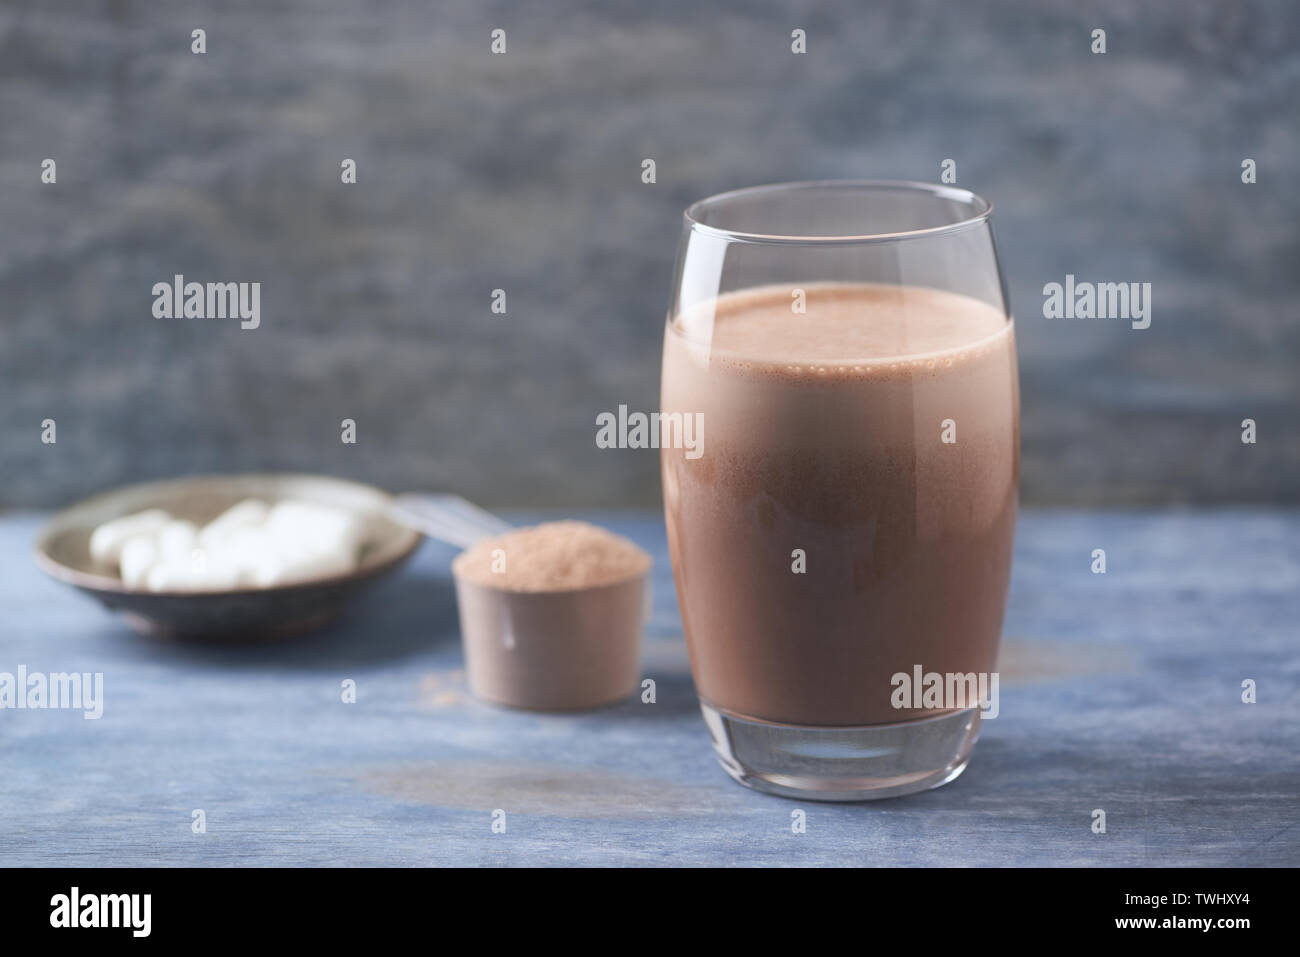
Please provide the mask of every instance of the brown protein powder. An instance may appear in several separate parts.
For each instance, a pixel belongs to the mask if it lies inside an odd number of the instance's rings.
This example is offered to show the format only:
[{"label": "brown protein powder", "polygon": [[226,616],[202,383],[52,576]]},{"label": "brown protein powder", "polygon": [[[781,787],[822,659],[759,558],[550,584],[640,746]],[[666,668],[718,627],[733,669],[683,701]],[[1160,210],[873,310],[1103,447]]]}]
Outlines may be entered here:
[{"label": "brown protein powder", "polygon": [[527,592],[547,592],[589,588],[616,583],[644,574],[651,564],[650,556],[630,540],[589,523],[577,521],[556,521],[511,531],[479,542],[456,557],[452,567],[457,577],[476,584],[510,591]]},{"label": "brown protein powder", "polygon": [[467,673],[471,688],[479,698],[502,705],[543,710],[567,710],[596,707],[628,697],[639,684],[640,643],[647,609],[650,556],[627,539],[585,522],[561,521],[515,530],[477,543],[457,557],[453,563]]}]

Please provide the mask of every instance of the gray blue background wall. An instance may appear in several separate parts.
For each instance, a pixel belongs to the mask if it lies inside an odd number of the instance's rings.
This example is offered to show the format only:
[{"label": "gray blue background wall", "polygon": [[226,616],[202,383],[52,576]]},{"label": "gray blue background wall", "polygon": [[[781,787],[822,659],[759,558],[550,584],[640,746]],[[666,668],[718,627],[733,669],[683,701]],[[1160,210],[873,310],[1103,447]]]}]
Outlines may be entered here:
[{"label": "gray blue background wall", "polygon": [[[494,505],[651,505],[659,502],[656,453],[597,449],[594,418],[601,410],[655,408],[661,331],[682,207],[712,192],[764,182],[823,177],[938,179],[944,158],[957,161],[957,182],[990,198],[1020,338],[1023,412],[1023,498],[1027,503],[1294,502],[1300,497],[1300,119],[1300,9],[1289,3],[1175,3],[892,0],[878,3],[485,2],[40,2],[0,7],[0,506],[50,506],[128,480],[200,471],[297,468],[363,478],[394,489],[453,489]],[[262,282],[262,327],[153,319],[151,287],[179,272],[189,279]],[[1042,286],[1065,277],[1153,283],[1152,326],[1042,319]],[[1259,444],[1242,446],[1239,422],[1257,419]],[[338,441],[343,417],[359,423],[355,447]],[[489,53],[489,31],[507,30],[507,54]],[[58,184],[39,183],[43,158],[57,159]],[[507,289],[508,315],[489,311],[492,289]],[[342,159],[358,161],[358,184],[340,184]],[[190,30],[206,29],[208,53],[190,53]],[[1258,184],[1240,183],[1244,157],[1258,161]],[[791,29],[807,30],[807,54],[790,53]],[[1090,53],[1092,29],[1107,30],[1107,54]],[[56,445],[39,442],[44,418],[59,423]],[[657,160],[657,184],[640,182],[644,157]]]}]

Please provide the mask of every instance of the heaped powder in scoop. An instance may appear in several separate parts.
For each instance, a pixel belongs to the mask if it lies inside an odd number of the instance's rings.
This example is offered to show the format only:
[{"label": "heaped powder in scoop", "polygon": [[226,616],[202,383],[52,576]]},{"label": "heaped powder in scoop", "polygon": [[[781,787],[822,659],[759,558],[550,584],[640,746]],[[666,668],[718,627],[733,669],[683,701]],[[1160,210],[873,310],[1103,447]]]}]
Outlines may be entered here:
[{"label": "heaped powder in scoop", "polygon": [[576,521],[556,521],[516,530],[479,542],[458,556],[453,563],[453,570],[457,576],[476,584],[518,592],[549,592],[595,587],[628,580],[644,573],[651,564],[650,556],[630,540],[588,523]]}]

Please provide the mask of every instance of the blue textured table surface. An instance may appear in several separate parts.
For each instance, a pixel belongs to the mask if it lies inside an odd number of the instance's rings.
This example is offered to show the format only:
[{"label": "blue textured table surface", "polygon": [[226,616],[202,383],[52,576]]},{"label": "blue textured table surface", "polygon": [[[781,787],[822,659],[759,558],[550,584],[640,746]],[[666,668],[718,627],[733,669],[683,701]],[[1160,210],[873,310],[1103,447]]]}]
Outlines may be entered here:
[{"label": "blue textured table surface", "polygon": [[[717,765],[695,703],[659,516],[621,513],[585,515],[637,540],[655,555],[655,610],[644,655],[644,673],[657,681],[658,697],[572,717],[499,710],[472,700],[466,692],[448,566],[452,550],[427,543],[407,569],[366,595],[335,627],[287,645],[229,650],[172,645],[140,638],[92,602],[41,576],[29,558],[30,543],[45,515],[0,516],[0,672],[103,672],[104,717],[85,721],[79,711],[0,710],[0,865],[373,865],[540,864],[1011,865],[1294,865],[1300,863],[1300,642],[1300,512],[1242,510],[1207,512],[1028,512],[1022,516],[1002,661],[1001,715],[986,724],[968,771],[952,785],[914,797],[854,806],[793,802],[752,792],[732,783]],[[1092,549],[1107,550],[1107,574],[1090,573]],[[1258,704],[1241,702],[1244,679],[1257,682]],[[356,704],[340,700],[344,679],[357,681]],[[806,834],[790,828],[795,809],[806,811]],[[1094,833],[1092,811],[1106,811],[1106,833]],[[506,811],[505,834],[491,829],[495,809]],[[191,829],[195,809],[204,811],[206,833]]]}]

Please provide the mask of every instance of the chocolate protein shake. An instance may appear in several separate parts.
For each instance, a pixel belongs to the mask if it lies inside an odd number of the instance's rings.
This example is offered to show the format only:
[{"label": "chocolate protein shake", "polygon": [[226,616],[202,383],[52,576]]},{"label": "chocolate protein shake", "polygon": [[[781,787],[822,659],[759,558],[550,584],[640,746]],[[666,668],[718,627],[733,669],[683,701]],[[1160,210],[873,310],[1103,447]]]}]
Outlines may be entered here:
[{"label": "chocolate protein shake", "polygon": [[[922,667],[928,672],[992,672],[995,663],[1010,572],[1018,480],[1018,392],[1012,324],[1001,311],[977,299],[939,290],[895,285],[809,283],[762,287],[725,294],[674,317],[666,331],[662,391],[664,413],[704,414],[704,454],[690,459],[682,448],[663,448],[662,465],[668,535],[680,606],[698,692],[706,703],[738,717],[785,724],[840,727],[905,722],[945,710],[898,710],[891,701],[892,676]],[[807,311],[794,311],[801,289]]]}]

